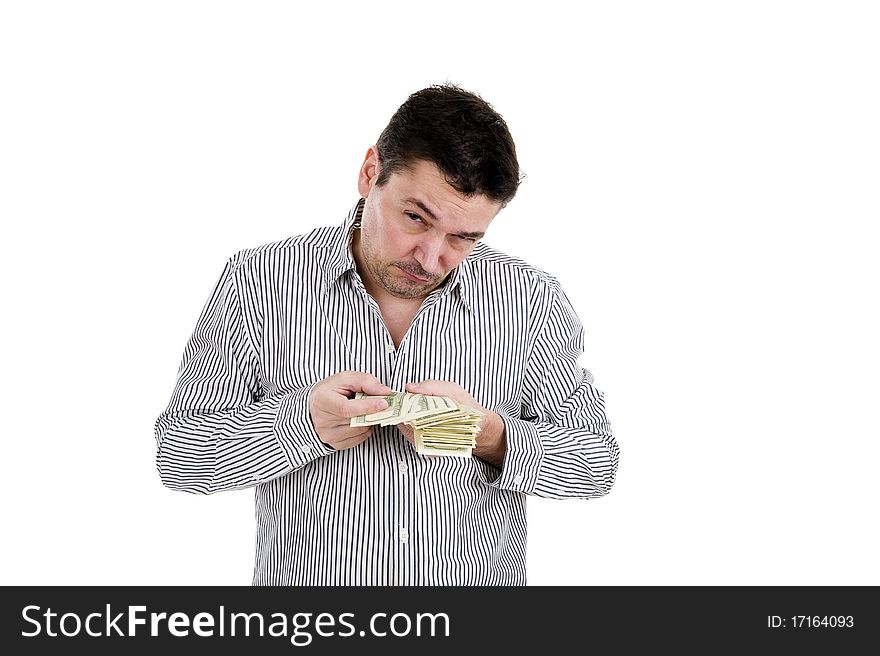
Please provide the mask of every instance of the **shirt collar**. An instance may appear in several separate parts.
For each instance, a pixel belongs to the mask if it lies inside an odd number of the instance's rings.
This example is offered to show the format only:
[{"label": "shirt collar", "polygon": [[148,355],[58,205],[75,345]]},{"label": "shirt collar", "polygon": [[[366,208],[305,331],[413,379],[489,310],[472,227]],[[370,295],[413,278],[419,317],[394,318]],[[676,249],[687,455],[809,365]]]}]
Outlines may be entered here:
[{"label": "shirt collar", "polygon": [[[323,290],[325,294],[339,278],[347,272],[356,270],[356,266],[351,250],[353,231],[359,229],[365,200],[361,197],[349,212],[345,220],[334,232],[332,239],[328,245],[324,265]],[[473,312],[473,275],[472,268],[469,262],[470,255],[457,266],[449,275],[445,283],[438,291],[441,298],[455,291],[467,309]]]},{"label": "shirt collar", "polygon": [[440,289],[439,294],[441,298],[453,293],[457,293],[464,306],[470,311],[473,311],[473,300],[472,296],[473,286],[473,274],[469,255],[454,269],[450,272],[445,283]]},{"label": "shirt collar", "polygon": [[343,223],[334,231],[332,239],[328,245],[324,262],[324,275],[323,280],[325,293],[345,273],[356,269],[355,262],[351,250],[351,244],[354,230],[359,229],[365,198],[360,198],[356,204],[352,207]]}]

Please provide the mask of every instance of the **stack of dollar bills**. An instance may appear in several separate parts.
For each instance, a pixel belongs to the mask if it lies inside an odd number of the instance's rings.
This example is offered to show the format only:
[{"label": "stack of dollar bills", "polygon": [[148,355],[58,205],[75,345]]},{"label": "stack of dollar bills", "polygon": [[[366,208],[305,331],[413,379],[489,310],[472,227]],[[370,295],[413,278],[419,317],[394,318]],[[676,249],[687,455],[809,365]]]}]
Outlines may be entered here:
[{"label": "stack of dollar bills", "polygon": [[473,409],[462,405],[448,397],[395,392],[389,395],[377,397],[361,393],[356,394],[356,398],[384,398],[388,403],[388,408],[378,412],[353,418],[350,423],[351,427],[374,425],[386,426],[405,423],[413,428],[415,444],[418,453],[428,455],[471,457],[472,450],[476,445],[476,437],[479,432],[479,420],[482,414]]}]

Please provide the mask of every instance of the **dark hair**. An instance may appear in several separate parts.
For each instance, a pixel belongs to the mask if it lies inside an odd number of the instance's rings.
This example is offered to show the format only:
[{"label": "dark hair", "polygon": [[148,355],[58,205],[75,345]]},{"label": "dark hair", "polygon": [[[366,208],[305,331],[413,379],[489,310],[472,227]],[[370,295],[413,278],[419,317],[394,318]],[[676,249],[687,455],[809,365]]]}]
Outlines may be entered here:
[{"label": "dark hair", "polygon": [[513,139],[503,118],[482,98],[453,84],[446,83],[425,88],[410,95],[394,114],[380,136],[377,144],[381,168],[376,184],[383,186],[393,173],[422,159],[435,164],[451,186],[466,197],[479,193],[501,203],[502,208],[514,197],[521,179]]}]

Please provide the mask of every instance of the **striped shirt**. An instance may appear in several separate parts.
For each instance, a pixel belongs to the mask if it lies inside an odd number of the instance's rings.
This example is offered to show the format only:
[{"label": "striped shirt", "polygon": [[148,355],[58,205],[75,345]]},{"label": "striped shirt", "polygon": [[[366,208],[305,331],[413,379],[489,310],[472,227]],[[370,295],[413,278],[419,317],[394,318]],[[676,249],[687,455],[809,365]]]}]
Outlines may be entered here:
[{"label": "striped shirt", "polygon": [[[395,348],[375,300],[367,294],[350,250],[352,231],[359,227],[362,198],[338,228],[320,228],[304,235],[239,252],[229,259],[187,343],[170,403],[155,424],[158,471],[166,487],[200,494],[254,487],[257,530],[253,585],[524,585],[526,581],[526,494],[555,498],[590,498],[606,494],[615,480],[619,451],[605,414],[603,393],[593,386],[593,376],[576,363],[582,352],[583,330],[566,295],[552,276],[481,243],[423,302],[399,348]],[[345,369],[370,373],[395,390],[425,379],[453,381],[469,392],[481,405],[498,413],[505,424],[506,452],[501,470],[479,458],[421,457],[395,426],[374,427],[371,438],[351,449],[336,451],[322,442],[312,426],[307,402],[314,384]]]}]

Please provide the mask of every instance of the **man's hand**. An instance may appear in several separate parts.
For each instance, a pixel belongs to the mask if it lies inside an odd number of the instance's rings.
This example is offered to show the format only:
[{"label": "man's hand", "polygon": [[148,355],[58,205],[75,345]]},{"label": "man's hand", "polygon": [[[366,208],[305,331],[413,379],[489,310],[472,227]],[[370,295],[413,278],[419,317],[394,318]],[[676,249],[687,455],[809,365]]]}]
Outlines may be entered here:
[{"label": "man's hand", "polygon": [[[428,380],[417,383],[410,383],[406,385],[406,391],[412,393],[449,397],[459,403],[483,413],[479,423],[481,430],[477,437],[477,445],[472,454],[486,461],[500,469],[503,463],[506,447],[504,424],[501,418],[498,414],[479,405],[473,397],[456,383],[445,381]],[[414,443],[414,433],[412,428],[400,423],[398,427],[410,443]]]},{"label": "man's hand", "polygon": [[361,372],[347,371],[328,377],[314,386],[309,401],[309,409],[312,422],[316,432],[322,441],[336,450],[342,450],[351,448],[366,440],[372,432],[372,426],[362,427],[350,427],[350,420],[356,416],[378,412],[387,408],[387,402],[383,399],[353,399],[355,393],[360,392],[372,395],[387,395],[393,391],[380,382],[375,376]]}]

